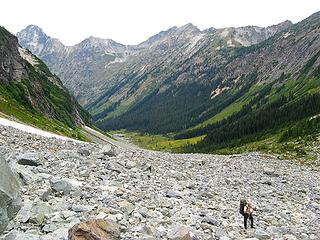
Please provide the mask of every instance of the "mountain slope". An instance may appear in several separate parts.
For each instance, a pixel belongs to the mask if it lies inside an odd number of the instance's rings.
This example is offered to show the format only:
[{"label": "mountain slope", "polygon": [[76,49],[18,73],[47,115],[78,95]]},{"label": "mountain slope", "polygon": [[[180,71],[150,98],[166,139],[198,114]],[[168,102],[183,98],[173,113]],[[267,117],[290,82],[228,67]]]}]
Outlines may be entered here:
[{"label": "mountain slope", "polygon": [[[240,146],[250,142],[259,141],[277,135],[273,142],[285,142],[292,139],[319,134],[320,91],[320,13],[316,13],[305,20],[272,37],[266,41],[254,46],[237,50],[233,53],[233,57],[223,70],[216,74],[216,78],[224,78],[217,89],[226,89],[221,95],[214,94],[213,101],[226,95],[243,91],[228,107],[223,109],[219,114],[224,113],[223,118],[212,119],[211,124],[201,125],[177,136],[177,138],[185,138],[208,134],[204,140],[196,146],[198,150],[207,151],[229,147]],[[234,112],[229,113],[225,110],[233,106]]]},{"label": "mountain slope", "polygon": [[89,115],[79,106],[75,100],[63,86],[59,78],[52,74],[43,62],[33,55],[27,50],[20,47],[16,37],[12,35],[5,29],[1,26],[0,31],[0,66],[0,95],[1,99],[0,104],[0,111],[5,114],[15,117],[22,121],[47,129],[64,134],[70,135],[74,134],[72,128],[74,129],[78,126],[82,125],[89,120]]},{"label": "mountain slope", "polygon": [[[219,85],[223,79],[217,77],[217,73],[223,69],[230,59],[233,50],[241,47],[241,43],[234,41],[235,29],[227,29],[213,30],[199,34],[189,26],[160,40],[153,45],[155,49],[151,49],[146,55],[142,55],[141,59],[145,59],[145,65],[140,65],[140,69],[133,73],[126,73],[124,79],[119,81],[117,87],[105,93],[104,97],[89,106],[89,110],[105,107],[106,109],[94,115],[96,120],[107,118],[97,123],[106,129],[121,128],[126,128],[158,133],[177,131],[187,128],[203,120],[229,104],[232,99],[222,99],[220,103],[211,101],[210,95]],[[168,47],[163,53],[155,50],[161,46],[170,46],[172,39],[178,46],[172,49]],[[247,27],[249,32],[256,27]],[[152,57],[157,60],[152,62]],[[282,26],[278,31],[283,30]],[[121,112],[122,108],[126,111]]]},{"label": "mountain slope", "polygon": [[[56,39],[49,37],[38,27],[31,25],[17,34],[20,44],[29,49],[43,60],[62,80],[67,88],[76,96],[80,103],[94,114],[104,112],[104,116],[113,109],[120,108],[112,115],[118,115],[118,111],[123,112],[131,102],[135,102],[151,88],[161,83],[166,75],[155,81],[151,79],[146,80],[144,75],[155,70],[159,67],[159,72],[168,67],[174,68],[174,64],[182,63],[204,46],[208,45],[211,40],[215,42],[216,47],[220,47],[250,45],[263,40],[290,25],[290,21],[268,28],[250,27],[223,29],[218,30],[208,29],[202,32],[190,23],[179,28],[174,27],[166,31],[163,31],[140,44],[135,46],[124,46],[113,41],[91,37],[76,45],[71,47],[64,46]],[[143,87],[135,93],[134,87],[143,83]]]},{"label": "mountain slope", "polygon": [[43,60],[49,67],[51,71],[52,71],[60,77],[65,85],[84,106],[94,94],[96,84],[92,85],[92,83],[98,83],[101,79],[106,67],[111,64],[123,61],[130,52],[131,49],[110,39],[105,39],[90,37],[75,46],[65,46],[57,39],[47,36],[38,26],[30,25],[25,29],[18,33],[17,36],[21,45],[29,50]]}]

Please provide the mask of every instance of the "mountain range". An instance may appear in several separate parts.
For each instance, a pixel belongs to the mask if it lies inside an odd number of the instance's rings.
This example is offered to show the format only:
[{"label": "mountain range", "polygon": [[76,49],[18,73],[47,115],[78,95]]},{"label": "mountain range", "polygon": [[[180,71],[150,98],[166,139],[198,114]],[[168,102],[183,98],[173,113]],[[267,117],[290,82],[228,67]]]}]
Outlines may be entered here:
[{"label": "mountain range", "polygon": [[[218,29],[211,28],[201,31],[190,23],[179,28],[174,27],[160,33],[135,46],[122,45],[111,40],[91,37],[74,46],[64,46],[59,40],[49,37],[38,26],[29,26],[17,34],[20,44],[41,58],[75,96],[80,103],[91,113],[96,124],[104,130],[125,129],[161,134],[172,133],[177,138],[187,138],[206,135],[206,139],[197,145],[202,149],[230,146],[241,144],[244,137],[248,141],[256,141],[271,133],[277,133],[281,130],[280,138],[293,136],[295,131],[300,131],[303,124],[310,124],[305,120],[319,114],[317,99],[319,86],[319,67],[320,43],[319,39],[320,13],[318,12],[295,25],[288,21],[265,28],[253,26]],[[311,102],[313,107],[298,107]]]},{"label": "mountain range", "polygon": [[[134,105],[135,100],[140,98],[141,93],[147,86],[154,85],[154,79],[128,81],[128,76],[134,74],[136,79],[151,71],[151,76],[154,68],[171,68],[175,71],[174,67],[191,58],[200,50],[209,47],[214,49],[214,53],[208,51],[208,59],[210,54],[219,55],[215,53],[220,49],[239,46],[249,46],[260,42],[291,25],[291,22],[287,21],[280,24],[266,28],[261,28],[252,26],[239,28],[216,29],[212,28],[202,31],[190,23],[179,28],[174,27],[160,33],[135,46],[126,46],[109,39],[91,37],[74,46],[65,46],[57,39],[47,36],[39,26],[31,25],[17,34],[20,44],[42,59],[49,67],[55,73],[61,78],[65,86],[74,94],[81,104],[91,111],[94,115],[101,112],[105,114],[110,112],[110,104],[113,112],[128,105],[128,101]],[[132,89],[134,81],[146,82],[133,96],[131,92],[136,92]],[[167,76],[155,76],[157,84],[161,86]],[[118,89],[107,94],[114,86]]]}]

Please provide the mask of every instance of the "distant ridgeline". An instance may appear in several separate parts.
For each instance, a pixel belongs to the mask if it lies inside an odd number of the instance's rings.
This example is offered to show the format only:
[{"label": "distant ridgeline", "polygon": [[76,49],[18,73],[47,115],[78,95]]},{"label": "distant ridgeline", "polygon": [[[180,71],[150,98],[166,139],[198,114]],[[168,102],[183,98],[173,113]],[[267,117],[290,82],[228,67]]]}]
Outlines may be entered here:
[{"label": "distant ridgeline", "polygon": [[44,63],[28,51],[19,46],[17,38],[11,34],[4,28],[0,26],[0,112],[24,122],[41,128],[72,137],[83,139],[77,130],[77,127],[89,122],[90,116],[76,101],[63,86],[59,78],[52,74]]},{"label": "distant ridgeline", "polygon": [[[320,95],[320,13],[318,12],[295,25],[287,21],[267,28],[249,27],[217,29],[212,28],[201,31],[191,24],[179,28],[175,27],[162,32],[135,46],[125,46],[110,40],[90,38],[72,47],[66,47],[56,40],[45,35],[39,28],[31,26],[17,34],[22,45],[28,47],[46,62],[52,71],[56,73],[92,115],[96,125],[105,130],[125,129],[155,134],[169,134],[176,139],[207,136],[197,144],[187,147],[184,151],[201,151],[208,152],[241,146],[251,143],[271,139],[280,143],[311,136],[319,132]],[[34,42],[35,31],[39,37],[38,41]]]}]

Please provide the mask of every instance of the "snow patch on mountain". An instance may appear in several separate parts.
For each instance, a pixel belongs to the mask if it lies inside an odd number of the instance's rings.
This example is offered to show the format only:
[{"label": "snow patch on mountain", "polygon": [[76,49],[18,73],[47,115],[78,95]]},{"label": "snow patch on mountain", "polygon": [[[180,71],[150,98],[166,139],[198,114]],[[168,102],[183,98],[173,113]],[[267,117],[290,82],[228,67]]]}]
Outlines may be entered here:
[{"label": "snow patch on mountain", "polygon": [[55,138],[63,140],[77,141],[78,143],[79,141],[66,137],[62,136],[42,130],[20,123],[3,118],[0,117],[0,125],[5,126],[14,127],[12,128],[18,129],[25,132],[38,135],[49,138]]}]

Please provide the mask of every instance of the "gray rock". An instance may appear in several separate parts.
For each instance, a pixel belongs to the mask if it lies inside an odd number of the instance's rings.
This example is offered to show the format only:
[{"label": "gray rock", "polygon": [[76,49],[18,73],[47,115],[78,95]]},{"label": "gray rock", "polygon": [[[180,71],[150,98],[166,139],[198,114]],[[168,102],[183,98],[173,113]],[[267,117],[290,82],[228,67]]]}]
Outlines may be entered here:
[{"label": "gray rock", "polygon": [[270,239],[271,237],[267,232],[261,229],[256,229],[254,236],[255,237],[259,239],[259,240]]},{"label": "gray rock", "polygon": [[30,234],[14,230],[12,231],[6,235],[4,237],[2,240],[41,240],[40,236],[34,234]]},{"label": "gray rock", "polygon": [[220,240],[230,240],[230,238],[226,236],[223,236],[218,239]]},{"label": "gray rock", "polygon": [[14,165],[13,168],[13,169],[18,175],[20,179],[23,184],[28,185],[32,183],[33,182],[38,180],[38,176],[31,171],[30,169],[25,166],[18,165]]},{"label": "gray rock", "polygon": [[20,211],[18,213],[15,220],[20,223],[27,223],[31,216],[33,203],[29,200],[25,200],[22,205],[22,207]]},{"label": "gray rock", "polygon": [[6,161],[5,156],[1,154],[0,159],[0,234],[5,230],[10,220],[14,218],[21,207],[21,201],[19,193],[19,185],[17,180],[11,169]]},{"label": "gray rock", "polygon": [[19,154],[20,155],[16,156],[17,162],[18,164],[23,165],[31,166],[35,166],[35,167],[40,165],[43,163],[41,163],[43,158],[41,154],[40,153],[28,152],[27,153]]},{"label": "gray rock", "polygon": [[190,230],[187,226],[182,225],[178,225],[176,226],[175,226],[170,229],[169,230],[167,234],[167,238],[171,240],[192,240],[192,239],[191,235]]},{"label": "gray rock", "polygon": [[287,234],[283,236],[285,238],[283,239],[290,240],[298,240],[296,239],[298,238],[293,235]]},{"label": "gray rock", "polygon": [[42,190],[40,193],[40,199],[43,201],[48,201],[50,197],[50,196],[53,192],[52,189],[45,189],[47,190]]},{"label": "gray rock", "polygon": [[[51,236],[47,239],[50,240],[67,240],[68,238],[68,229],[63,227],[57,229],[48,236]],[[42,240],[47,240],[45,239],[44,239]]]},{"label": "gray rock", "polygon": [[93,207],[88,205],[72,205],[70,210],[74,211],[75,212],[88,212],[93,210]]},{"label": "gray rock", "polygon": [[169,198],[182,198],[181,194],[178,192],[172,190],[168,190],[165,192],[165,196]]},{"label": "gray rock", "polygon": [[101,152],[104,155],[109,157],[113,157],[117,156],[117,153],[115,147],[109,144],[105,144],[102,149]]},{"label": "gray rock", "polygon": [[51,187],[54,191],[58,192],[62,192],[66,195],[71,193],[71,191],[75,190],[82,185],[82,183],[76,180],[69,179],[65,178],[59,178],[55,177],[51,179],[50,180]]},{"label": "gray rock", "polygon": [[50,209],[48,205],[43,203],[42,204],[36,205],[33,206],[31,210],[31,215],[29,219],[30,223],[37,225],[42,225],[44,222],[46,214],[48,214],[50,211]]},{"label": "gray rock", "polygon": [[208,216],[204,218],[203,217],[202,222],[210,224],[215,226],[219,226],[221,223],[213,217],[212,216]]},{"label": "gray rock", "polygon": [[81,148],[80,147],[77,151],[78,154],[85,157],[89,156],[91,153],[88,149]]}]

